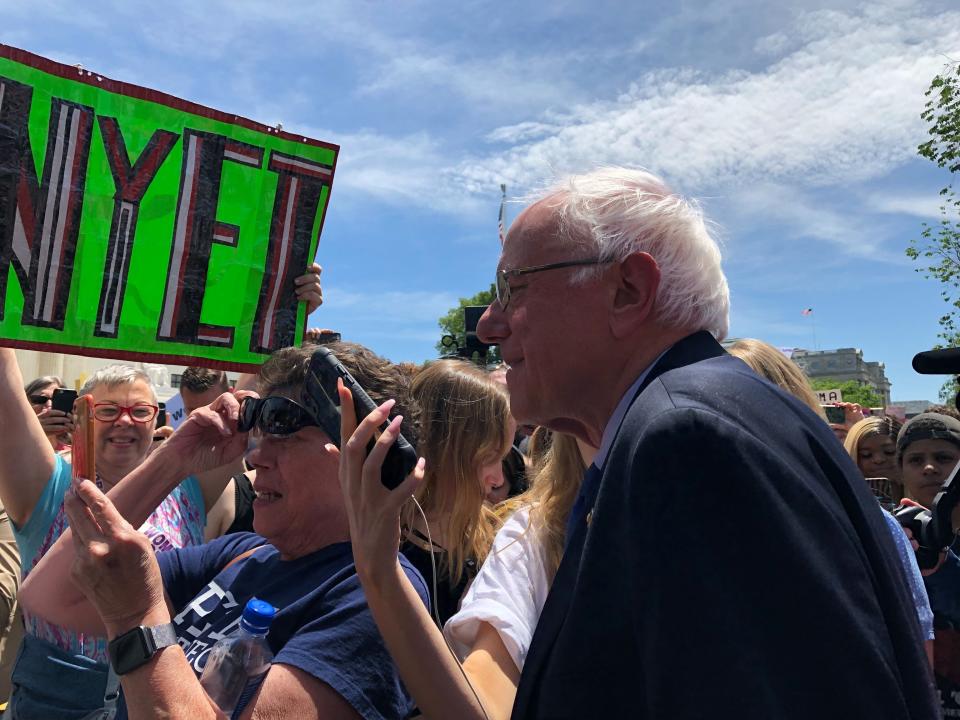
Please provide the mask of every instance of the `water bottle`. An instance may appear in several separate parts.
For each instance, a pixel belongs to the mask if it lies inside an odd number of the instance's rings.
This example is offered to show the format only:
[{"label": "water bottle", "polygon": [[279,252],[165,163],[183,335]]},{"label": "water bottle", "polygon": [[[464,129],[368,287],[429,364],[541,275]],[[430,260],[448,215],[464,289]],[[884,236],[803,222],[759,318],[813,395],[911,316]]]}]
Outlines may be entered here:
[{"label": "water bottle", "polygon": [[227,716],[233,718],[237,708],[244,708],[261,683],[273,660],[273,654],[266,641],[266,637],[277,610],[268,603],[252,597],[243,610],[239,628],[233,633],[217,642],[210,651],[200,679],[201,684],[207,694]]}]

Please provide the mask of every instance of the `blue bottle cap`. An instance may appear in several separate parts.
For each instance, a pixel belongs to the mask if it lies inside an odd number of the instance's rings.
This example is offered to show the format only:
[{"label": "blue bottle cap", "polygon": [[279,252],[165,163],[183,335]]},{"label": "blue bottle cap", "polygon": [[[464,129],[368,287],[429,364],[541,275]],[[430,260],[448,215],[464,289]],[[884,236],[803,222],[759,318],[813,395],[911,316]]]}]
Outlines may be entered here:
[{"label": "blue bottle cap", "polygon": [[241,626],[249,632],[253,633],[262,634],[267,632],[276,614],[276,608],[264,601],[258,599],[254,597],[249,600],[244,608],[241,620]]}]

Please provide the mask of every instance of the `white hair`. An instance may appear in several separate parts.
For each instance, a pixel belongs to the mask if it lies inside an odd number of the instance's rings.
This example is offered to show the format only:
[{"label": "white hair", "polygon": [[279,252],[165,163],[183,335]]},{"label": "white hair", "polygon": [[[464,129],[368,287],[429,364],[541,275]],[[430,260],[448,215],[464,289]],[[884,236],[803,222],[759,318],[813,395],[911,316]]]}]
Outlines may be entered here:
[{"label": "white hair", "polygon": [[[607,166],[586,174],[573,176],[547,191],[545,201],[556,210],[561,237],[571,243],[592,245],[601,261],[619,261],[636,252],[648,252],[660,267],[661,279],[655,306],[659,321],[673,326],[709,331],[719,340],[726,338],[729,322],[729,288],[721,266],[721,253],[698,204],[676,194],[660,179],[646,171]],[[599,267],[587,267],[571,275],[572,283],[580,282],[601,272]]]},{"label": "white hair", "polygon": [[92,392],[93,388],[103,385],[111,388],[140,381],[147,385],[155,403],[157,402],[157,395],[153,384],[148,374],[142,370],[131,366],[120,364],[113,364],[97,370],[84,384],[79,392],[81,396]]}]

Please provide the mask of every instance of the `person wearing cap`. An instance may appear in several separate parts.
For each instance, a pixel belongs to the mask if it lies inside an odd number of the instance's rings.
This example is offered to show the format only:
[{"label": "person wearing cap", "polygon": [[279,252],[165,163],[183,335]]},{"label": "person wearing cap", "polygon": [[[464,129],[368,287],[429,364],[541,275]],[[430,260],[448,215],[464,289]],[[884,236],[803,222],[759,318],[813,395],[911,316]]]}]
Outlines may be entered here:
[{"label": "person wearing cap", "polygon": [[[913,418],[904,425],[897,438],[897,460],[900,465],[905,492],[909,500],[929,508],[960,458],[960,420],[938,413],[924,413]],[[960,717],[960,558],[957,554],[957,542],[944,553],[942,560],[934,570],[924,572],[924,582],[934,616],[933,666],[944,717]],[[955,508],[953,518],[954,529],[960,528],[960,513]]]}]

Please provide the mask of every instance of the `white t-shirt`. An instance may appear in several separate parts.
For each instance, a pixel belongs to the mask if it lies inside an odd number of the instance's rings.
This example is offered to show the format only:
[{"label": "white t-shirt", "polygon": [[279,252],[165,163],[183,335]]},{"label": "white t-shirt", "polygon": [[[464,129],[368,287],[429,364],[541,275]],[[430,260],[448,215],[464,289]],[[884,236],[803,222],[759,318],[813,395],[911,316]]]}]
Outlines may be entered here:
[{"label": "white t-shirt", "polygon": [[530,507],[523,507],[513,514],[496,535],[492,549],[464,597],[459,612],[450,618],[443,629],[447,639],[462,661],[473,645],[481,622],[488,622],[499,634],[518,669],[522,670],[528,649],[549,589],[542,546],[530,525]]}]

